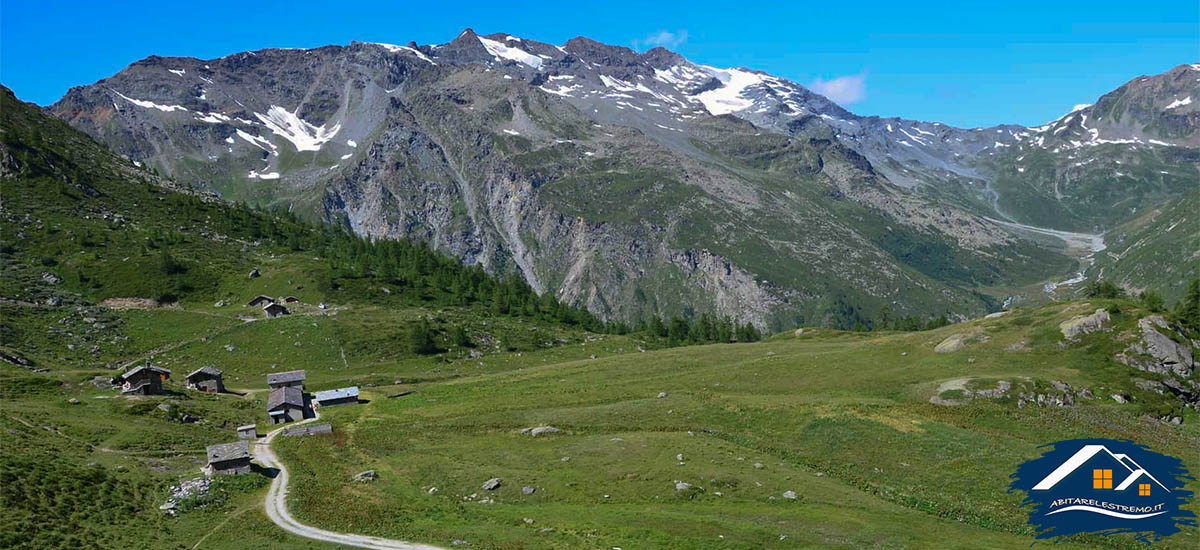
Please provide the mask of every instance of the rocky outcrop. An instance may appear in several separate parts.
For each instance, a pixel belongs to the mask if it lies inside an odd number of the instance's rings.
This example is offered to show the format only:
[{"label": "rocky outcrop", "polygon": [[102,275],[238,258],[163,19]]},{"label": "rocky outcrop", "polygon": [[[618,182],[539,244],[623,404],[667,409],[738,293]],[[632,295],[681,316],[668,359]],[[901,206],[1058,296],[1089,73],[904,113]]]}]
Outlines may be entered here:
[{"label": "rocky outcrop", "polygon": [[965,348],[973,340],[980,343],[986,342],[991,339],[988,335],[972,331],[951,335],[935,346],[934,351],[937,353],[952,353]]},{"label": "rocky outcrop", "polygon": [[1132,344],[1115,357],[1119,362],[1143,371],[1164,375],[1172,375],[1185,378],[1190,376],[1195,366],[1194,355],[1191,347],[1178,342],[1162,332],[1179,334],[1162,316],[1154,315],[1138,320],[1140,340]]},{"label": "rocky outcrop", "polygon": [[1059,326],[1061,332],[1064,338],[1068,340],[1075,340],[1081,335],[1099,331],[1106,330],[1106,326],[1111,320],[1109,313],[1102,308],[1096,310],[1093,314],[1077,316],[1062,322]]}]

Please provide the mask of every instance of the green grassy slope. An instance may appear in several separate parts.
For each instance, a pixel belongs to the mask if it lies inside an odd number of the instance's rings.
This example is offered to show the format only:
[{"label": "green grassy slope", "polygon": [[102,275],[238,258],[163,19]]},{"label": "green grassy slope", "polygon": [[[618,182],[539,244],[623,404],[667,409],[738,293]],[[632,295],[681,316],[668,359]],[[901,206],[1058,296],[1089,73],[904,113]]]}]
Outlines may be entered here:
[{"label": "green grassy slope", "polygon": [[[486,548],[572,548],[576,547],[735,548],[847,547],[910,548],[1015,548],[1032,541],[1018,495],[1006,493],[1010,473],[1045,443],[1077,437],[1130,438],[1182,458],[1195,469],[1199,417],[1188,409],[1182,428],[1146,421],[1142,415],[1168,405],[1165,398],[1136,388],[1129,369],[1110,360],[1117,346],[1111,333],[1098,333],[1062,346],[1057,322],[1109,303],[1061,303],[925,333],[861,335],[825,331],[749,345],[687,348],[555,364],[422,384],[419,393],[394,400],[372,391],[370,404],[327,410],[335,438],[281,441],[282,458],[293,466],[295,511],[305,520],[335,529],[445,543],[458,538]],[[957,407],[931,404],[943,383],[958,379],[968,388],[991,387],[998,379],[1014,382],[1017,391],[1045,393],[1058,380],[1101,396],[1069,408],[1017,408],[1015,398],[973,400]],[[1063,547],[1138,548],[1143,544],[1126,537],[1083,537]],[[936,343],[959,332],[977,334],[963,351],[934,354]],[[1141,312],[1120,301],[1113,332],[1130,331]],[[350,482],[354,473],[370,468],[382,477],[373,485]],[[537,425],[557,426],[559,433],[532,438],[519,430]],[[1155,545],[1167,548],[1188,548],[1185,534]],[[1106,396],[1113,393],[1133,394],[1136,404],[1119,405]],[[502,488],[488,493],[479,486],[491,477],[503,478]],[[693,490],[676,491],[676,481],[691,483]],[[800,495],[796,502],[781,497],[788,489]]]}]

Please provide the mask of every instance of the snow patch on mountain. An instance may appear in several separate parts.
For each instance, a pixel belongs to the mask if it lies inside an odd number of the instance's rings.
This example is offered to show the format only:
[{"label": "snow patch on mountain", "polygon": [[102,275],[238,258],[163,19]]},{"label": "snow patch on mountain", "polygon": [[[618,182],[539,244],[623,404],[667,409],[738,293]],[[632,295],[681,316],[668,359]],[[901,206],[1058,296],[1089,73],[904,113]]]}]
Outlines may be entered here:
[{"label": "snow patch on mountain", "polygon": [[711,114],[715,116],[744,110],[754,105],[754,100],[744,97],[743,93],[747,88],[764,83],[763,76],[753,72],[737,69],[723,69],[707,66],[701,66],[703,70],[720,81],[722,86],[693,96],[700,101]]},{"label": "snow patch on mountain", "polygon": [[266,115],[255,113],[253,114],[274,133],[292,143],[298,151],[318,151],[324,143],[328,142],[337,134],[341,127],[340,122],[328,129],[324,126],[318,127],[308,123],[298,117],[296,113],[288,111],[281,107],[272,105]]},{"label": "snow patch on mountain", "polygon": [[510,47],[500,42],[481,37],[477,37],[486,50],[499,60],[506,59],[522,63],[536,69],[540,68],[543,62],[542,58],[515,47]]},{"label": "snow patch on mountain", "polygon": [[374,43],[374,44],[394,53],[409,52],[415,55],[420,59],[425,61],[433,65],[437,65],[437,63],[420,51],[412,47],[383,43]]},{"label": "snow patch on mountain", "polygon": [[110,90],[123,99],[138,106],[146,108],[151,108],[166,112],[179,111],[187,112],[189,110],[184,107],[179,105],[162,105],[154,103],[150,101],[138,100],[130,98],[114,90]]},{"label": "snow patch on mountain", "polygon": [[1169,104],[1164,110],[1168,110],[1192,104],[1192,99],[1190,95],[1186,98],[1181,100],[1176,100]]}]

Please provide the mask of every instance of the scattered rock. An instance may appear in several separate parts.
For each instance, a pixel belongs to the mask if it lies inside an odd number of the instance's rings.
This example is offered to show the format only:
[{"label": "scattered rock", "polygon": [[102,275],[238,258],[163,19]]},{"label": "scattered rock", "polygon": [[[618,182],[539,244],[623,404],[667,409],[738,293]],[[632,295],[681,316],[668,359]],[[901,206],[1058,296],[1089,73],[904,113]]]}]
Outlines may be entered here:
[{"label": "scattered rock", "polygon": [[76,398],[70,398],[68,401],[69,404],[74,405],[78,405],[80,404],[80,400]]},{"label": "scattered rock", "polygon": [[61,297],[56,296],[52,296],[45,301],[46,305],[53,307],[58,307],[62,305],[62,301]]},{"label": "scattered rock", "polygon": [[555,427],[549,426],[539,426],[537,427],[529,428],[527,433],[533,437],[536,437],[545,434],[558,433],[559,429]]},{"label": "scattered rock", "polygon": [[428,494],[432,495],[437,494],[439,490],[438,489],[437,487],[432,487],[428,490]]},{"label": "scattered rock", "polygon": [[526,487],[522,487],[522,493],[525,495],[530,495],[535,493],[536,492],[536,488],[529,486],[524,486]]},{"label": "scattered rock", "polygon": [[680,454],[677,454],[676,456],[676,460],[682,462],[684,459],[684,455]]},{"label": "scattered rock", "polygon": [[761,469],[765,466],[762,463],[758,462],[757,462],[753,464],[753,467],[756,469]]},{"label": "scattered rock", "polygon": [[378,476],[375,470],[371,469],[359,473],[353,476],[353,481],[360,482],[370,482],[376,480]]},{"label": "scattered rock", "polygon": [[1112,394],[1110,397],[1118,403],[1123,404],[1130,402],[1130,397],[1125,394]]},{"label": "scattered rock", "polygon": [[782,497],[785,499],[792,500],[796,500],[798,497],[796,493],[793,491],[789,490],[782,493]]},{"label": "scattered rock", "polygon": [[470,546],[470,543],[464,540],[458,539],[456,539],[451,542],[452,547],[453,546]]},{"label": "scattered rock", "polygon": [[253,268],[249,273],[248,278],[256,278],[260,277],[260,272],[258,268]]},{"label": "scattered rock", "polygon": [[667,393],[665,392],[660,392],[657,396],[658,399],[662,399],[667,397]]},{"label": "scattered rock", "polygon": [[61,278],[54,274],[49,272],[43,272],[41,276],[42,280],[50,284],[57,284],[61,282]]},{"label": "scattered rock", "polygon": [[483,357],[483,353],[478,350],[471,350],[469,354],[469,357],[474,359],[481,358]]},{"label": "scattered rock", "polygon": [[999,312],[995,312],[984,316],[984,319],[993,319],[1001,317],[1009,314],[1009,311],[1001,311]]},{"label": "scattered rock", "polygon": [[680,481],[675,482],[675,489],[678,491],[685,491],[691,488],[691,484]]},{"label": "scattered rock", "polygon": [[1058,325],[1064,338],[1068,340],[1075,340],[1079,335],[1100,331],[1110,322],[1111,318],[1108,312],[1105,309],[1101,308],[1096,310],[1093,314],[1077,316],[1062,322]]},{"label": "scattered rock", "polygon": [[501,478],[492,478],[483,483],[484,484],[480,487],[484,490],[488,491],[492,491],[500,487],[502,482]]},{"label": "scattered rock", "polygon": [[226,302],[224,300],[220,300],[214,304],[214,307],[220,308],[225,306]]}]

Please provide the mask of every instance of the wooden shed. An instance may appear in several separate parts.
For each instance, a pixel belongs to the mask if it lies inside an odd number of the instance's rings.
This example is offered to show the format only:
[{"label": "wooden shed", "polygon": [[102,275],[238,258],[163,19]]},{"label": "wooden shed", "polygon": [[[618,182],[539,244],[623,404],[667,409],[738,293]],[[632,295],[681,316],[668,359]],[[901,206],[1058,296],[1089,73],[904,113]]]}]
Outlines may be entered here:
[{"label": "wooden shed", "polygon": [[128,371],[120,376],[122,393],[146,395],[163,394],[163,383],[170,377],[170,371],[156,366],[147,365]]}]

